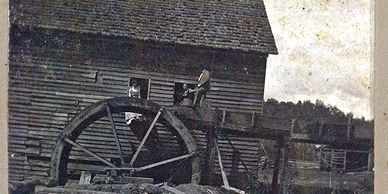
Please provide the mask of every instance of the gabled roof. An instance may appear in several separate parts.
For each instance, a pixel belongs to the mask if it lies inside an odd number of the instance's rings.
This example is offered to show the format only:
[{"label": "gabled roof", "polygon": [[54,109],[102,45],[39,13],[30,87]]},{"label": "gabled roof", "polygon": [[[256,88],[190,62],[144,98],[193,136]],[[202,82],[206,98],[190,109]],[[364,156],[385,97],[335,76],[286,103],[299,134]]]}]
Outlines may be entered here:
[{"label": "gabled roof", "polygon": [[237,49],[247,51],[254,51],[271,54],[278,54],[274,39],[264,6],[263,0],[147,0],[23,0],[11,0],[10,5],[11,24],[52,29],[60,29],[77,32],[121,36],[142,40],[149,40],[161,42],[203,46],[216,48]]}]

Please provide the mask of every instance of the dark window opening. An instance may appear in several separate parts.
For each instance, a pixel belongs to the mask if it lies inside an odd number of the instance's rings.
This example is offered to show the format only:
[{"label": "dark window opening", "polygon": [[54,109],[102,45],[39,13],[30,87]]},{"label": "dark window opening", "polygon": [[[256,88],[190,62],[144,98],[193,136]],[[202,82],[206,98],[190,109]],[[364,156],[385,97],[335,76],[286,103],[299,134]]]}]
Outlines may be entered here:
[{"label": "dark window opening", "polygon": [[195,84],[181,83],[175,83],[174,90],[174,95],[173,104],[175,105],[180,103],[186,98],[190,99],[192,102],[194,95],[194,93],[186,94],[184,93],[189,89],[195,89]]},{"label": "dark window opening", "polygon": [[95,83],[97,83],[101,84],[103,81],[103,75],[100,73],[102,72],[96,71],[95,76]]},{"label": "dark window opening", "polygon": [[145,99],[149,99],[150,81],[150,79],[134,78],[130,78],[129,83],[128,91],[128,95],[131,97],[136,97]]}]

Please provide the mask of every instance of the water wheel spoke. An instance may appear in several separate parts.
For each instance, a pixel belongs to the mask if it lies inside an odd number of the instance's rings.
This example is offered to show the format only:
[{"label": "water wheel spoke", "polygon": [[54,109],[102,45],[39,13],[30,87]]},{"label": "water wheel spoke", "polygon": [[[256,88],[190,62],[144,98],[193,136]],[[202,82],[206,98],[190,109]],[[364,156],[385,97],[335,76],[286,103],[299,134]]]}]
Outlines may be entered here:
[{"label": "water wheel spoke", "polygon": [[107,160],[103,158],[97,154],[93,152],[79,144],[65,137],[64,140],[66,142],[78,148],[88,154],[92,156],[100,161],[113,168],[117,168],[117,166]]},{"label": "water wheel spoke", "polygon": [[117,132],[113,119],[110,109],[109,105],[106,105],[106,109],[108,116],[111,126],[114,136],[116,143],[120,158],[122,165],[124,162],[124,158],[120,142]]},{"label": "water wheel spoke", "polygon": [[141,167],[133,168],[134,167],[126,168],[105,168],[108,169],[125,170],[129,170],[138,172],[153,168],[170,163],[181,160],[186,159],[191,157],[195,154],[194,152],[192,153],[187,154],[172,158],[158,162]]},{"label": "water wheel spoke", "polygon": [[162,112],[163,108],[160,108],[156,116],[148,129],[141,142],[135,153],[130,162],[130,166],[134,166],[133,165],[137,157],[145,143],[153,128],[156,123]]},{"label": "water wheel spoke", "polygon": [[189,153],[191,154],[187,154],[183,155],[173,158],[165,160],[155,163],[151,164],[141,167],[138,168],[137,171],[141,171],[156,167],[167,164],[173,162],[184,159],[186,159],[194,155],[194,153]]}]

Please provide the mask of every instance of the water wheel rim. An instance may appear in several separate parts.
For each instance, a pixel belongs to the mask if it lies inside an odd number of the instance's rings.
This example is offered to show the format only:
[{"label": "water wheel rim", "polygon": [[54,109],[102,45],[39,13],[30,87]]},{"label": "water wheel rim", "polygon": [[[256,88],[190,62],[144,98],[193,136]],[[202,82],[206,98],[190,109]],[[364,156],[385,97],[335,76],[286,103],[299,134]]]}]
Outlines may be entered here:
[{"label": "water wheel rim", "polygon": [[[103,100],[95,103],[84,109],[73,118],[66,126],[60,135],[55,145],[55,147],[52,153],[50,168],[50,185],[62,185],[66,183],[67,179],[67,168],[70,152],[74,146],[65,141],[66,139],[75,142],[81,133],[91,124],[106,115],[106,107],[108,106],[113,115],[114,113],[126,111],[147,112],[151,114],[156,114],[160,110],[161,106],[151,101],[138,98],[120,97],[116,97]],[[169,130],[174,130],[181,138],[188,153],[193,153],[197,152],[197,147],[194,140],[189,131],[179,119],[167,109],[163,109],[160,115],[159,121]],[[199,183],[200,175],[200,158],[195,154],[191,159],[191,166],[192,170],[191,183]]]}]

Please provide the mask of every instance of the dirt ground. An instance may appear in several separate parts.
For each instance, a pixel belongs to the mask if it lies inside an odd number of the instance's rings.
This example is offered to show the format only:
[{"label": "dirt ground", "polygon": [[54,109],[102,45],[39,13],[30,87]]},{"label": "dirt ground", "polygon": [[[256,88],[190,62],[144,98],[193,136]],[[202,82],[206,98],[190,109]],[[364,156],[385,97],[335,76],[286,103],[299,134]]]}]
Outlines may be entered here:
[{"label": "dirt ground", "polygon": [[[87,185],[71,184],[66,186],[47,188],[49,187],[37,186],[35,189],[35,193],[38,194],[66,193],[79,194],[83,193],[92,194],[90,193],[97,194],[107,194],[122,193],[129,194],[127,193],[136,194],[167,194],[172,193],[160,187],[150,184],[132,184],[116,185],[112,184],[106,185]],[[187,194],[228,194],[227,192],[223,192],[221,188],[206,186],[191,184],[178,185],[178,186],[174,188]]]},{"label": "dirt ground", "polygon": [[221,188],[208,186],[199,185],[189,184],[181,184],[183,185],[179,185],[175,188],[187,194],[227,194],[227,192],[222,190]]},{"label": "dirt ground", "polygon": [[[290,193],[307,194],[313,193],[326,194],[348,194],[360,194],[373,193],[373,172],[349,173],[341,174],[314,170],[298,169],[294,171],[290,171],[289,186]],[[85,193],[108,194],[119,193],[148,194],[154,194],[171,193],[157,185],[148,184],[101,184],[95,185],[91,184],[87,185],[80,185],[74,183],[58,187],[35,186],[43,184],[35,183],[40,181],[33,181],[26,184],[19,185],[17,184],[10,184],[10,193],[21,193],[25,194],[32,193],[42,194],[55,193]],[[190,184],[182,184],[173,188],[188,194],[230,194],[219,187]],[[256,180],[258,187],[254,190],[248,190],[252,193],[268,193],[271,187],[271,176],[264,178],[260,175]],[[242,178],[240,182],[231,177],[230,182],[234,187],[244,189],[239,183],[248,181]]]}]

